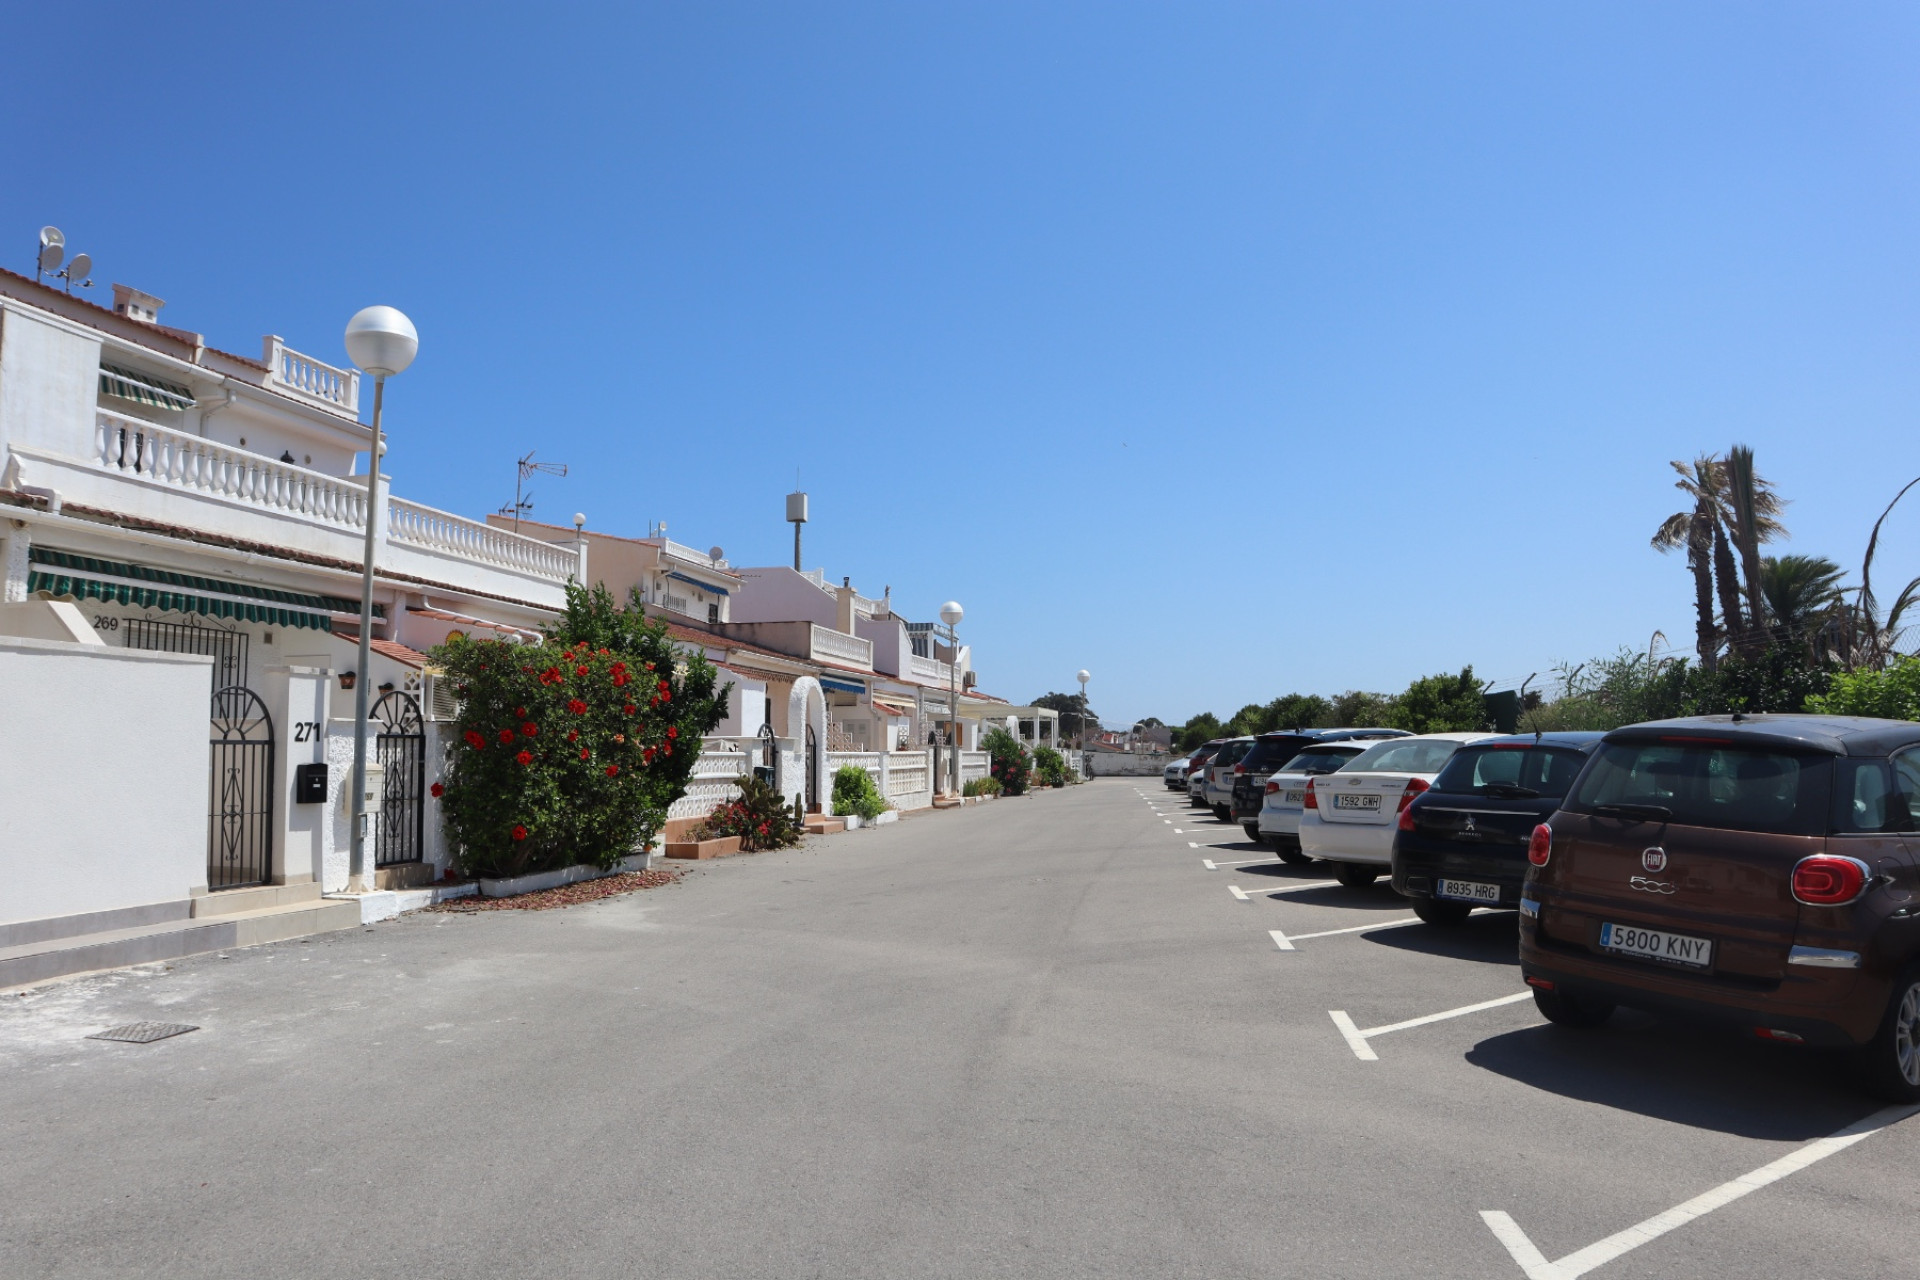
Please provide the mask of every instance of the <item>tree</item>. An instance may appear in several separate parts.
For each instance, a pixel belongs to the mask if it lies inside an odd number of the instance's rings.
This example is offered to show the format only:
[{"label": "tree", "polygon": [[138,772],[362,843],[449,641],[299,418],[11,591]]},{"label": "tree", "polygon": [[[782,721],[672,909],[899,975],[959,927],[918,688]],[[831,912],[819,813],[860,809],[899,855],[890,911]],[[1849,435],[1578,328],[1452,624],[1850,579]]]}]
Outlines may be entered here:
[{"label": "tree", "polygon": [[1215,738],[1222,736],[1222,727],[1217,718],[1210,713],[1201,713],[1189,719],[1176,735],[1176,748],[1183,752],[1190,751]]},{"label": "tree", "polygon": [[1292,693],[1277,698],[1265,707],[1268,730],[1335,727],[1332,718],[1332,704],[1323,696]]},{"label": "tree", "polygon": [[1099,718],[1091,710],[1085,694],[1050,692],[1032,701],[1032,706],[1054,710],[1060,714],[1060,722],[1063,733],[1076,740],[1083,740],[1087,731],[1097,732],[1100,728]]},{"label": "tree", "polygon": [[1713,562],[1716,532],[1719,528],[1718,495],[1721,487],[1717,460],[1703,453],[1690,464],[1676,460],[1670,464],[1681,477],[1674,485],[1693,500],[1691,508],[1671,515],[1661,525],[1651,540],[1652,546],[1663,553],[1681,546],[1686,547],[1688,567],[1695,581],[1696,646],[1701,664],[1709,669],[1716,660],[1719,640],[1714,618]]},{"label": "tree", "polygon": [[1414,733],[1430,733],[1479,730],[1486,726],[1487,720],[1479,683],[1468,665],[1456,675],[1441,674],[1416,679],[1397,700],[1390,713],[1389,727],[1402,728]]},{"label": "tree", "polygon": [[1350,690],[1331,699],[1330,727],[1394,727],[1393,720],[1396,700],[1388,695],[1356,690]]},{"label": "tree", "polygon": [[1882,616],[1871,583],[1872,566],[1884,522],[1901,499],[1920,482],[1920,477],[1905,484],[1883,511],[1873,527],[1862,564],[1862,582],[1853,605],[1843,618],[1842,660],[1851,669],[1877,670],[1888,663],[1908,628],[1903,623],[1905,612],[1920,599],[1920,577],[1913,578],[1899,594],[1891,608]]},{"label": "tree", "polygon": [[1822,655],[1836,650],[1839,633],[1844,629],[1845,594],[1840,584],[1844,570],[1826,557],[1788,555],[1762,559],[1762,589],[1771,622],[1773,640],[1776,645],[1800,643],[1812,653]]},{"label": "tree", "polygon": [[1719,471],[1723,486],[1723,517],[1732,546],[1738,551],[1745,580],[1747,611],[1746,627],[1734,636],[1736,643],[1751,655],[1765,647],[1767,637],[1764,631],[1767,620],[1762,582],[1761,543],[1787,537],[1785,527],[1777,518],[1784,505],[1770,483],[1761,478],[1755,470],[1753,449],[1744,445],[1733,445]]}]

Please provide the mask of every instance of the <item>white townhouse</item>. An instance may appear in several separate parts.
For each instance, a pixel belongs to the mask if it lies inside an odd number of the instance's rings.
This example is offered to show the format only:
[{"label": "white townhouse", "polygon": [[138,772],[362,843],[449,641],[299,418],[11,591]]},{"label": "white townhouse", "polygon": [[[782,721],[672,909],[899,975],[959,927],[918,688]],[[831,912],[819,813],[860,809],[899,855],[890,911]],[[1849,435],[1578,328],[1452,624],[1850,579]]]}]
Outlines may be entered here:
[{"label": "white townhouse", "polygon": [[[7,627],[33,601],[70,601],[84,622],[77,642],[103,641],[95,658],[134,654],[188,656],[208,667],[194,734],[204,746],[193,784],[206,817],[203,860],[165,903],[117,901],[110,884],[86,899],[0,897],[0,963],[5,961],[9,927],[87,901],[109,904],[80,916],[136,908],[214,910],[206,895],[228,893],[227,904],[284,904],[345,883],[342,781],[351,750],[352,685],[369,680],[381,733],[376,862],[388,883],[428,877],[440,859],[425,772],[435,730],[420,654],[455,631],[529,637],[563,605],[565,584],[583,571],[582,552],[397,497],[407,478],[384,475],[382,493],[368,495],[361,376],[266,336],[258,358],[212,348],[201,335],[161,321],[161,299],[119,284],[109,309],[0,269],[0,642],[18,648],[0,669],[0,701],[36,678],[42,621]],[[362,555],[369,520],[377,538],[372,670],[355,671]],[[392,427],[416,438],[432,431],[430,423],[393,419]],[[84,772],[87,761],[62,760],[55,767]],[[173,766],[147,758],[147,773]]]}]

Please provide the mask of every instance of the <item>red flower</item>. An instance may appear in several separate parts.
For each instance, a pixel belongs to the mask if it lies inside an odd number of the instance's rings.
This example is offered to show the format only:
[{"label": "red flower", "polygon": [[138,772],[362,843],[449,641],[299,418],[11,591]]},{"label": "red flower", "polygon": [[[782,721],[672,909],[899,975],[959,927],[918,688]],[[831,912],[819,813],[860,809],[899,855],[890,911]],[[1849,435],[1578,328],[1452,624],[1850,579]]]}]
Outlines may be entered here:
[{"label": "red flower", "polygon": [[[617,675],[624,674],[627,670],[627,665],[623,662],[617,661],[610,665],[610,673]],[[601,653],[607,653],[608,651],[602,649]]]},{"label": "red flower", "polygon": [[670,692],[663,692],[658,695],[660,701],[663,703],[672,701]]},{"label": "red flower", "polygon": [[591,754],[589,748],[582,747],[579,754],[579,758],[584,761],[589,759]]},{"label": "red flower", "polygon": [[762,837],[770,835],[769,823],[762,822],[758,828],[758,832]]},{"label": "red flower", "polygon": [[588,675],[589,669],[586,665],[581,665],[576,668],[575,673],[577,677],[582,677]]},{"label": "red flower", "polygon": [[664,679],[658,680],[658,689],[664,693],[670,691],[670,682]]},{"label": "red flower", "polygon": [[673,747],[671,743],[666,743],[661,749],[665,755],[671,756],[673,752]]},{"label": "red flower", "polygon": [[570,712],[577,715],[581,715],[586,713],[588,709],[588,705],[583,701],[578,699],[571,699],[567,705]]},{"label": "red flower", "polygon": [[530,721],[525,723],[521,727],[521,733],[525,736],[530,737],[537,736],[538,730],[537,724]]},{"label": "red flower", "polygon": [[529,751],[523,750],[515,756],[516,762],[523,766],[527,766],[532,763],[533,757]]},{"label": "red flower", "polygon": [[648,747],[643,750],[643,761],[646,763],[651,763],[655,754],[655,748]]},{"label": "red flower", "polygon": [[516,707],[514,714],[517,719],[525,719],[528,713],[524,707]]},{"label": "red flower", "polygon": [[465,739],[473,749],[479,750],[485,747],[485,739],[478,731],[470,730],[465,733]]},{"label": "red flower", "polygon": [[629,681],[629,677],[624,673],[616,673],[613,678],[613,683],[616,687],[625,686]]},{"label": "red flower", "polygon": [[655,664],[651,662],[648,662],[644,664],[646,670],[651,671],[655,670]]},{"label": "red flower", "polygon": [[514,731],[510,729],[503,729],[499,731],[499,739],[504,744],[514,742]]},{"label": "red flower", "polygon": [[528,835],[527,829],[521,825],[517,825],[513,827],[511,834],[514,841],[522,841],[526,839]]},{"label": "red flower", "polygon": [[443,784],[436,782],[430,788],[431,795],[435,798],[443,797],[445,789]]},{"label": "red flower", "polygon": [[624,714],[631,716],[636,713],[637,708],[634,704],[628,703],[623,708]]},{"label": "red flower", "polygon": [[596,651],[600,656],[611,656],[612,650],[603,647]]},{"label": "red flower", "polygon": [[569,732],[566,739],[570,742],[577,741],[579,736],[578,730],[570,731]]},{"label": "red flower", "polygon": [[620,772],[618,764],[607,766],[605,770],[606,776],[611,777],[615,776]]},{"label": "red flower", "polygon": [[678,735],[678,731],[677,726],[670,725],[667,730],[667,737],[670,739],[677,739]]}]

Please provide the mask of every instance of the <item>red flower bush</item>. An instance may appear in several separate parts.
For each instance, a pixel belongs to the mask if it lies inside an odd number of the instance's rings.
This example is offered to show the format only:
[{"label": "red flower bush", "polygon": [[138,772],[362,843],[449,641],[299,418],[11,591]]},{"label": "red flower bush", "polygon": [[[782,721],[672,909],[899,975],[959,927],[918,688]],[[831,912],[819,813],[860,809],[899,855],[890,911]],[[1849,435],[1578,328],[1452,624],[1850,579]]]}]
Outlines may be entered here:
[{"label": "red flower bush", "polygon": [[486,742],[485,738],[478,731],[468,730],[464,736],[466,741],[473,749],[478,750],[484,749]]},{"label": "red flower bush", "polygon": [[437,799],[443,796],[445,791],[445,787],[442,783],[436,782],[431,785],[430,791],[431,795]]},{"label": "red flower bush", "polygon": [[578,698],[568,701],[567,710],[573,714],[578,715],[585,715],[589,709],[588,703]]},{"label": "red flower bush", "polygon": [[501,729],[499,732],[499,741],[504,744],[509,744],[513,742],[515,736],[513,731],[509,729]]},{"label": "red flower bush", "polygon": [[522,766],[528,766],[532,764],[534,759],[533,755],[528,751],[522,749],[515,757],[516,762]]},{"label": "red flower bush", "polygon": [[537,736],[538,728],[535,723],[529,721],[521,725],[521,732],[524,736],[531,737]]},{"label": "red flower bush", "polygon": [[609,777],[614,777],[618,775],[621,768],[617,765],[608,765],[604,771],[605,775]]}]

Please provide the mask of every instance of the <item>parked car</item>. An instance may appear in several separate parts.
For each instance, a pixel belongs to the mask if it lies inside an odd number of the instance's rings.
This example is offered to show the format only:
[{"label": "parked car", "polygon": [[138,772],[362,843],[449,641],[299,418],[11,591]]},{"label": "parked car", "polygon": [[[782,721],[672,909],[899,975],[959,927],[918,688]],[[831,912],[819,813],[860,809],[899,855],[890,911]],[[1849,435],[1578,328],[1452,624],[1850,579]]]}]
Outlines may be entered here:
[{"label": "parked car", "polygon": [[1163,768],[1163,781],[1169,790],[1180,791],[1185,789],[1188,771],[1201,755],[1204,748],[1199,748],[1175,759]]},{"label": "parked car", "polygon": [[1533,829],[1553,813],[1604,735],[1596,731],[1498,737],[1461,747],[1447,762],[1429,787],[1400,812],[1392,847],[1392,883],[1395,890],[1412,900],[1414,913],[1431,925],[1462,923],[1475,907],[1516,907],[1529,866],[1526,854]]},{"label": "parked car", "polygon": [[1240,822],[1250,838],[1258,842],[1263,839],[1257,825],[1265,797],[1265,783],[1270,775],[1287,764],[1302,750],[1313,743],[1352,739],[1368,740],[1409,735],[1403,730],[1380,728],[1331,728],[1310,730],[1277,731],[1258,735],[1248,753],[1234,764],[1229,817]]},{"label": "parked car", "polygon": [[1255,739],[1249,735],[1226,740],[1205,767],[1205,781],[1203,785],[1203,802],[1220,822],[1230,821],[1234,767],[1253,747]]},{"label": "parked car", "polygon": [[1295,865],[1311,862],[1312,858],[1301,850],[1299,829],[1306,784],[1309,779],[1331,773],[1373,745],[1367,740],[1345,740],[1313,744],[1299,752],[1262,784],[1263,804],[1256,819],[1255,838],[1275,849],[1282,860]]},{"label": "parked car", "polygon": [[1562,1026],[1597,1027],[1620,1005],[1741,1027],[1765,1040],[1852,1049],[1871,1089],[1898,1102],[1920,1101],[1920,867],[1915,830],[1920,811],[1920,724],[1855,718],[1762,714],[1687,718],[1633,726],[1609,732],[1553,817],[1533,831],[1521,916],[1521,970],[1543,1015]]},{"label": "parked car", "polygon": [[1461,746],[1499,735],[1457,732],[1397,738],[1379,742],[1328,775],[1308,779],[1303,798],[1299,833],[1302,853],[1331,862],[1337,880],[1350,887],[1365,887],[1390,868],[1398,814],[1417,795],[1428,789],[1434,776]]},{"label": "parked car", "polygon": [[1217,751],[1228,740],[1217,739],[1204,744],[1196,754],[1187,774],[1186,787],[1190,805],[1205,807],[1204,788],[1207,776],[1207,766]]}]

